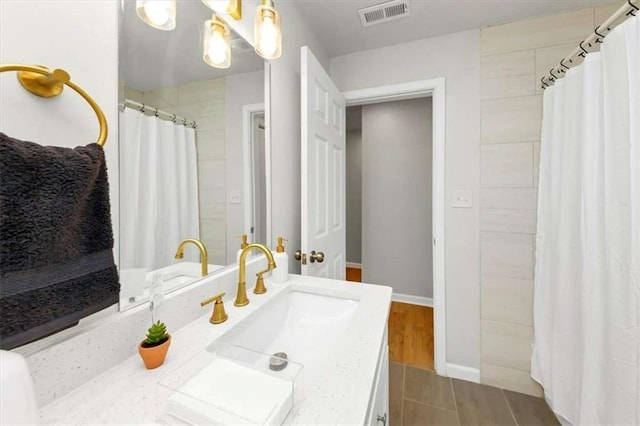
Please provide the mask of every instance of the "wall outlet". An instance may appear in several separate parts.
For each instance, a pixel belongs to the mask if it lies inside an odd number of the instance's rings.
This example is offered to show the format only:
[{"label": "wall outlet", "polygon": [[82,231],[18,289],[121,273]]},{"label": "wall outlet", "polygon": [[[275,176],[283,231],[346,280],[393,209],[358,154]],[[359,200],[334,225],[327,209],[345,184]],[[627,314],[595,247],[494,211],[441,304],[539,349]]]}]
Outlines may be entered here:
[{"label": "wall outlet", "polygon": [[242,203],[241,202],[241,192],[237,190],[233,190],[229,192],[229,203],[236,204]]},{"label": "wall outlet", "polygon": [[472,190],[454,190],[453,195],[453,199],[451,207],[456,208],[473,208],[473,194]]}]

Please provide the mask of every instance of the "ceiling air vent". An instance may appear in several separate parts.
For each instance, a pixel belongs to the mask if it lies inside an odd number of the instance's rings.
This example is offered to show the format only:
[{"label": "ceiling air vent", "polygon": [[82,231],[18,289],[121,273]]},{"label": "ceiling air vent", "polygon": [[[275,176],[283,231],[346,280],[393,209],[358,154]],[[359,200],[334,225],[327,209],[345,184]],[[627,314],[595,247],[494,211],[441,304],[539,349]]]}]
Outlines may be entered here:
[{"label": "ceiling air vent", "polygon": [[382,23],[408,16],[409,16],[409,1],[393,0],[388,2],[373,6],[361,9],[358,12],[362,23],[365,27]]}]

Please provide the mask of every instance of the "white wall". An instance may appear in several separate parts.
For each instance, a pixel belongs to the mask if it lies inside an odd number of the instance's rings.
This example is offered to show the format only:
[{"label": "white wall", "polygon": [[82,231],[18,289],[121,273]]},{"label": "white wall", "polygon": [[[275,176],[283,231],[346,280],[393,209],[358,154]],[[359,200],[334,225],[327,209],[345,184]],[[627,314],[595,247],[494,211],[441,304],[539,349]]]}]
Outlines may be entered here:
[{"label": "white wall", "polygon": [[[118,123],[118,2],[114,0],[95,2],[62,2],[1,0],[0,5],[0,63],[40,64],[51,68],[61,68],[69,72],[72,80],[86,90],[104,111],[109,127],[109,135],[105,148],[109,176],[113,226],[115,239],[114,256],[118,260]],[[61,96],[50,99],[39,98],[25,91],[18,83],[14,71],[0,74],[0,130],[10,136],[43,144],[71,147],[95,142],[99,132],[97,118],[88,104],[70,88],[66,88]]]},{"label": "white wall", "polygon": [[363,282],[385,284],[393,287],[394,293],[433,298],[432,225],[432,105],[431,98],[415,99],[366,105],[362,107],[362,232]]},{"label": "white wall", "polygon": [[226,214],[227,219],[226,228],[227,251],[226,256],[227,264],[235,263],[237,251],[240,247],[241,240],[237,237],[244,232],[244,203],[230,203],[229,198],[230,191],[239,191],[242,195],[241,199],[244,200],[243,155],[243,134],[242,111],[244,105],[262,103],[264,102],[264,86],[265,76],[264,71],[253,72],[225,76],[225,153],[227,161],[226,177],[227,187]]},{"label": "white wall", "polygon": [[[451,201],[454,188],[471,189],[477,199],[479,186],[480,81],[479,29],[387,47],[331,58],[331,76],[341,90],[345,91],[439,77],[446,77],[446,187],[447,199]],[[480,368],[480,332],[479,328],[480,306],[479,275],[479,210],[476,202],[471,209],[451,209],[448,202],[446,210],[446,236],[447,362],[475,368]]]}]

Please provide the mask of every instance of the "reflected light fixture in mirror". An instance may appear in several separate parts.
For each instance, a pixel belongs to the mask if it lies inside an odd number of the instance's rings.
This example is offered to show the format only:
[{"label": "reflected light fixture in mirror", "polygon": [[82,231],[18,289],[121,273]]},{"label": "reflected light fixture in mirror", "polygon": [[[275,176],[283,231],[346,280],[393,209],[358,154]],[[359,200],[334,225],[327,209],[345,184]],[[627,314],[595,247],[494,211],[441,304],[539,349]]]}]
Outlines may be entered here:
[{"label": "reflected light fixture in mirror", "polygon": [[211,20],[207,20],[204,25],[203,38],[203,60],[212,67],[223,69],[229,68],[231,64],[231,54],[230,31],[226,23],[220,18],[214,14]]},{"label": "reflected light fixture in mirror", "polygon": [[202,2],[212,10],[217,11],[224,9],[232,18],[239,21],[242,17],[242,5],[241,0],[202,0]]},{"label": "reflected light fixture in mirror", "polygon": [[275,9],[273,1],[269,0],[262,0],[262,4],[257,7],[254,22],[254,46],[257,53],[265,59],[275,59],[281,57],[282,47],[282,41],[280,19],[279,15]]},{"label": "reflected light fixture in mirror", "polygon": [[167,31],[175,29],[176,24],[176,0],[136,0],[136,11],[138,16],[147,24],[158,29]]}]

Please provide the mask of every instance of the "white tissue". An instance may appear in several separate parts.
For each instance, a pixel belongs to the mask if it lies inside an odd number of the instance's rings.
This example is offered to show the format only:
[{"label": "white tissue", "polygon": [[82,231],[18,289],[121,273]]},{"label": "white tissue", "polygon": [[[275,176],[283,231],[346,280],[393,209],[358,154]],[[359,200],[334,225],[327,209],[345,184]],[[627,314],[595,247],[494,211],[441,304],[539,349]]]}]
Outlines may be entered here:
[{"label": "white tissue", "polygon": [[293,406],[293,388],[291,382],[240,365],[222,358],[216,358],[213,362],[203,369],[169,398],[166,413],[189,424],[226,425],[248,424],[281,425]]}]

